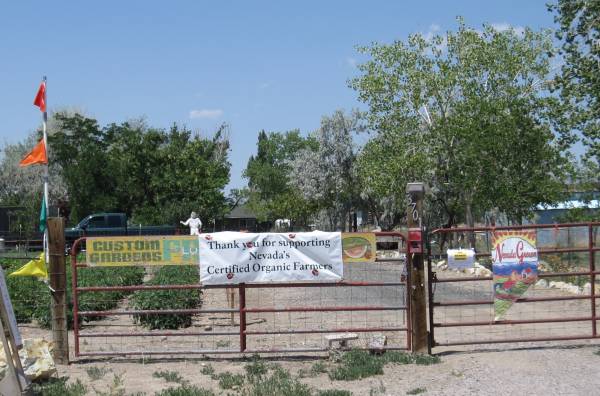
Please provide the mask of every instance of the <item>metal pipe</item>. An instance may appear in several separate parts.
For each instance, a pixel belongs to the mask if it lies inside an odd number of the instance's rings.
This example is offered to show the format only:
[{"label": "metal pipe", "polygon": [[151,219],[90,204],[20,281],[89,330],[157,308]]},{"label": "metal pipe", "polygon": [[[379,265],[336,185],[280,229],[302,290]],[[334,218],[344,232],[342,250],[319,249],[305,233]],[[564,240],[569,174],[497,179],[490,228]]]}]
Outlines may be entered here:
[{"label": "metal pipe", "polygon": [[571,317],[569,318],[554,318],[544,319],[522,320],[510,320],[488,321],[473,321],[469,322],[447,323],[434,323],[434,327],[461,327],[478,326],[501,325],[531,324],[542,323],[574,322],[594,320],[599,320],[600,318],[590,317]]}]

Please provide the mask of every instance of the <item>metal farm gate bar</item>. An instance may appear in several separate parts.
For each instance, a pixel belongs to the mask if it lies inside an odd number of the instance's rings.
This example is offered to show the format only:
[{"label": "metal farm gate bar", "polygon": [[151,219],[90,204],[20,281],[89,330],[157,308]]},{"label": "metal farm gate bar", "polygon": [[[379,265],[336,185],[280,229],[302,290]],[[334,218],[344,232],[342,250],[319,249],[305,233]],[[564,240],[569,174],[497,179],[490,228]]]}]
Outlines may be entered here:
[{"label": "metal farm gate bar", "polygon": [[[355,333],[358,338],[349,342],[352,348],[367,348],[370,340],[376,335],[386,335],[386,349],[410,350],[410,305],[406,290],[410,290],[410,255],[405,255],[406,245],[401,233],[375,232],[380,246],[394,244],[395,250],[378,250],[376,263],[344,263],[344,281],[333,283],[274,283],[207,286],[192,284],[110,286],[82,284],[82,273],[99,269],[78,261],[76,253],[85,241],[85,237],[75,242],[72,250],[71,263],[75,357],[151,355],[271,353],[318,352],[328,350],[328,335],[339,333]],[[194,309],[139,310],[130,306],[131,294],[145,292],[195,290],[203,293]],[[178,314],[192,314],[191,326],[175,330],[148,330],[132,319],[140,315],[168,316]],[[114,300],[115,309],[89,311],[80,309],[82,298]],[[157,267],[146,267],[145,278],[150,279]]]},{"label": "metal farm gate bar", "polygon": [[[428,269],[430,343],[432,347],[465,345],[570,340],[599,339],[597,301],[600,297],[596,264],[600,250],[599,237],[600,223],[573,224],[533,225],[510,227],[494,227],[437,229],[430,233]],[[539,280],[526,291],[509,310],[503,320],[494,320],[494,313],[491,265],[491,234],[496,231],[513,231],[534,229],[537,239]],[[461,271],[448,269],[445,259],[445,247],[466,247],[469,233],[475,233],[478,267]]]}]

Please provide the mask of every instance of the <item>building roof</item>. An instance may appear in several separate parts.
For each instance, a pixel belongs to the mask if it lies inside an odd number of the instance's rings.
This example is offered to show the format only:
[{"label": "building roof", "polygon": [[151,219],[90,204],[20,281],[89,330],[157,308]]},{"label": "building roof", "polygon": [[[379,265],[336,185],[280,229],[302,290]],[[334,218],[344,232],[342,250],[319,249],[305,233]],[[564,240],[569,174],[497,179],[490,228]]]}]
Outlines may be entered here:
[{"label": "building roof", "polygon": [[256,219],[256,215],[255,215],[244,205],[239,205],[234,208],[230,213],[224,216],[226,218],[231,218],[229,219],[237,218]]}]

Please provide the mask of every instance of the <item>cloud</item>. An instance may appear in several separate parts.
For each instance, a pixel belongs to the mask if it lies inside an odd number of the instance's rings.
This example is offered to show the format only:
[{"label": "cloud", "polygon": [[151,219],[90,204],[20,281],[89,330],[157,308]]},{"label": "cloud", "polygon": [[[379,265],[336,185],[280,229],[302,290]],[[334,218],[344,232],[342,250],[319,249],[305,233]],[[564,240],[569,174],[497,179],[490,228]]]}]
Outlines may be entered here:
[{"label": "cloud", "polygon": [[348,57],[347,59],[346,57],[346,62],[350,67],[355,68],[357,65],[357,59],[356,59],[352,57]]},{"label": "cloud", "polygon": [[511,28],[515,30],[514,31],[518,36],[522,36],[525,32],[525,28],[521,26],[513,26],[505,22],[501,23],[491,23],[490,26],[495,30],[499,32],[502,32],[510,30]]},{"label": "cloud", "polygon": [[423,35],[426,41],[431,41],[440,29],[440,26],[436,24],[431,24],[429,28],[429,31],[424,34]]},{"label": "cloud", "polygon": [[267,82],[260,83],[258,87],[261,90],[267,89],[271,87],[273,83],[271,81],[267,81]]},{"label": "cloud", "polygon": [[220,109],[198,109],[194,110],[189,111],[189,118],[192,119],[213,119],[221,117],[224,113],[224,111]]}]

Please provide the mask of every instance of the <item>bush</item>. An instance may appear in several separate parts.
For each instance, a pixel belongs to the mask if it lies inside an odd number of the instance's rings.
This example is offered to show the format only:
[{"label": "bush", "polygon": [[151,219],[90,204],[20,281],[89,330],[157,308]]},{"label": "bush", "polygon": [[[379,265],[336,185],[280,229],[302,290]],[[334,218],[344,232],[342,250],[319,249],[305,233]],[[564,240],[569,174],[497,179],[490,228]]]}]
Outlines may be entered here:
[{"label": "bush", "polygon": [[[128,286],[137,285],[142,283],[145,271],[143,267],[92,267],[78,269],[78,287],[106,286]],[[78,297],[79,311],[104,311],[114,309],[123,298],[131,292],[123,291],[111,291],[109,292],[90,292],[80,293]],[[51,301],[49,297],[47,303],[38,305],[35,310],[34,317],[42,328],[51,328]],[[73,329],[72,280],[70,266],[67,266],[67,300],[68,304],[67,313],[68,325],[69,329]],[[102,316],[90,316],[83,319],[89,321],[102,319]]]},{"label": "bush", "polygon": [[[51,294],[47,285],[33,277],[7,277],[7,284],[18,323],[27,323],[35,319],[42,328],[51,328]],[[144,267],[94,267],[92,268],[82,268],[78,270],[78,286],[129,286],[143,283]],[[92,292],[79,294],[79,309],[86,311],[101,311],[115,308],[119,302],[129,292]],[[66,269],[67,275],[67,317],[69,330],[73,328],[72,285],[71,267],[67,261]],[[7,275],[24,265],[26,261],[11,259],[1,259],[1,263]],[[85,317],[86,320],[94,320],[102,317]]]},{"label": "bush", "polygon": [[[133,308],[139,310],[193,309],[199,307],[201,303],[201,290],[168,290],[136,291],[131,298],[131,303]],[[168,285],[199,284],[198,266],[163,266],[156,274],[154,278],[146,283],[149,285]],[[135,321],[150,329],[177,329],[183,327],[189,327],[192,322],[192,314],[142,314],[133,316]]]},{"label": "bush", "polygon": [[385,363],[384,359],[361,350],[352,350],[347,352],[342,356],[341,365],[335,368],[329,372],[329,377],[333,380],[343,380],[347,381],[360,379],[376,375],[383,374],[383,368]]}]

